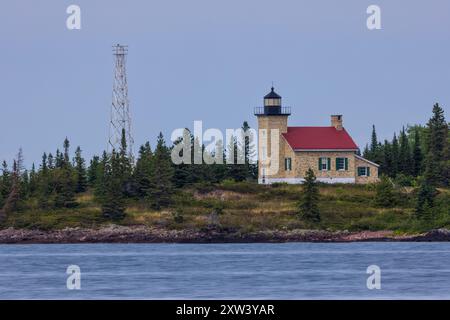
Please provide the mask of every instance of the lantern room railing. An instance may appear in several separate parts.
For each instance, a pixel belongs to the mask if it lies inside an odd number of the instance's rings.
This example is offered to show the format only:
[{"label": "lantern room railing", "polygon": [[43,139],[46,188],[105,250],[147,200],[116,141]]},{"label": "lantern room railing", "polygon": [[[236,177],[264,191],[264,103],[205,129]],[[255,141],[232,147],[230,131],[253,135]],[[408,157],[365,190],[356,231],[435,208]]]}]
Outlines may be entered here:
[{"label": "lantern room railing", "polygon": [[291,113],[291,107],[287,106],[288,107],[283,107],[277,106],[279,107],[270,106],[266,106],[264,107],[255,107],[254,110],[254,115],[290,115]]}]

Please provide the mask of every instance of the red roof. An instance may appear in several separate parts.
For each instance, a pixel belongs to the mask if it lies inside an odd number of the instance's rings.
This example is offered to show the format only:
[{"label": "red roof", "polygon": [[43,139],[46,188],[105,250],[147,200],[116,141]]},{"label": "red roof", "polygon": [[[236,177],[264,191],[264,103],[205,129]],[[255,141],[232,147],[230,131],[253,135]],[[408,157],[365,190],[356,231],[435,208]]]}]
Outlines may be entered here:
[{"label": "red roof", "polygon": [[339,130],[332,126],[327,127],[287,127],[287,133],[282,134],[293,150],[339,150],[343,149],[347,150],[352,149],[350,150],[359,149],[345,129]]}]

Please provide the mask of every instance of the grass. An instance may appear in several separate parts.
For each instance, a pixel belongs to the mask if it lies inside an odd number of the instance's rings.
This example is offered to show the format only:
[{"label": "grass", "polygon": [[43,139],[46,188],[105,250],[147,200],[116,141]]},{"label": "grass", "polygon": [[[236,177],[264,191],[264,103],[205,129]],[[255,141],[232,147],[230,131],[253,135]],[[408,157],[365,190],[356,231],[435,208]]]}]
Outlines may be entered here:
[{"label": "grass", "polygon": [[[302,191],[302,186],[281,184],[268,186],[247,182],[236,182],[226,181],[217,185],[200,185],[178,190],[173,199],[173,205],[169,208],[159,211],[152,210],[140,201],[130,201],[127,207],[125,220],[115,223],[127,226],[141,225],[169,229],[195,229],[200,230],[216,223],[222,228],[242,233],[265,230],[287,230],[311,228],[327,230],[346,230],[353,231],[372,230],[391,230],[399,234],[425,231],[430,229],[443,227],[450,228],[450,191],[442,188],[436,201],[438,208],[433,219],[419,221],[414,218],[414,199],[412,190],[399,190],[397,206],[390,208],[381,208],[374,206],[375,187],[371,185],[320,185],[320,209],[322,221],[318,224],[312,226],[299,218],[297,214],[297,203]],[[95,203],[92,193],[79,194],[77,199],[79,206],[73,209],[43,210],[31,210],[10,214],[5,222],[0,227],[7,227],[52,230],[70,227],[97,228],[112,223],[103,217],[99,206]],[[223,209],[217,219],[213,221],[212,213],[218,205]],[[174,217],[182,215],[182,220]]]}]

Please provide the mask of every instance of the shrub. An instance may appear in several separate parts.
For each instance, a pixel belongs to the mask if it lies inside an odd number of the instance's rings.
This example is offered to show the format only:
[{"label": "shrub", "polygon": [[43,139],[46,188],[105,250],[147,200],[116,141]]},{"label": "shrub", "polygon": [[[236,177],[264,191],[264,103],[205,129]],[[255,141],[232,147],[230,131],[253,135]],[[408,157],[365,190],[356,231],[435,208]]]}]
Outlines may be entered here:
[{"label": "shrub", "polygon": [[375,204],[380,207],[382,207],[387,208],[395,206],[396,202],[396,194],[395,196],[393,185],[389,177],[385,175],[382,175],[380,181],[376,186]]}]

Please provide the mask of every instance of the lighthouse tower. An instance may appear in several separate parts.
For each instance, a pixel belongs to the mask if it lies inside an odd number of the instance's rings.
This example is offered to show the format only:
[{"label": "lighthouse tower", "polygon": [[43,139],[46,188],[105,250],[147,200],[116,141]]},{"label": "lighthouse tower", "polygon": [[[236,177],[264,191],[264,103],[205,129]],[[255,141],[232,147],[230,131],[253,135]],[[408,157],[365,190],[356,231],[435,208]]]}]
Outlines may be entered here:
[{"label": "lighthouse tower", "polygon": [[[272,168],[280,168],[284,158],[284,141],[280,135],[287,132],[287,124],[288,118],[291,113],[290,107],[282,107],[282,97],[274,91],[274,87],[272,87],[270,92],[264,96],[264,106],[255,108],[254,113],[258,120],[258,152],[259,156],[258,169],[258,181],[263,184],[268,183],[267,178],[271,176],[276,176],[278,174],[268,169],[269,165]],[[271,155],[272,149],[272,143],[278,143],[278,155]],[[272,132],[277,133],[276,137],[277,141],[272,141]],[[266,163],[269,158],[271,163]]]}]

